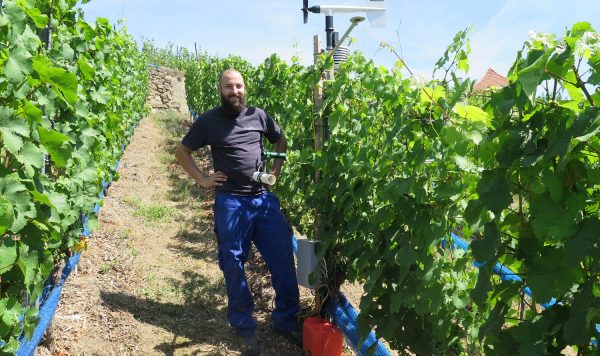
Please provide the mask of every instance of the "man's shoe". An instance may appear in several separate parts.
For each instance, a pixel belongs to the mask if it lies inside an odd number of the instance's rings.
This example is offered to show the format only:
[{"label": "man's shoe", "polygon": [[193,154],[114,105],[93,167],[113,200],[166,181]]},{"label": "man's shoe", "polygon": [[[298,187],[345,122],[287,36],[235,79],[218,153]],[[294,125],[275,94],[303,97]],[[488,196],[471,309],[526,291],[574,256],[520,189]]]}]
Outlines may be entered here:
[{"label": "man's shoe", "polygon": [[301,348],[303,347],[303,335],[301,331],[300,330],[286,331],[274,329],[273,331],[274,333],[283,337],[290,343],[295,345]]},{"label": "man's shoe", "polygon": [[255,356],[260,355],[261,349],[257,339],[255,335],[244,337],[239,337],[240,350],[242,355],[249,356]]}]

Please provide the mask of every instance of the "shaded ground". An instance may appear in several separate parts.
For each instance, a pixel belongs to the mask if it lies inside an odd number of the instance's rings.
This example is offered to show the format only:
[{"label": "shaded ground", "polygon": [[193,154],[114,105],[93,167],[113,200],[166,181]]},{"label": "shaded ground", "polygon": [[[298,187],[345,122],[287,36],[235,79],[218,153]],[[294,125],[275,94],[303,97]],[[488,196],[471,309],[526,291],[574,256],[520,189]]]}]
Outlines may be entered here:
[{"label": "shaded ground", "polygon": [[[76,270],[68,279],[53,324],[53,340],[47,348],[38,347],[38,354],[71,355],[232,355],[239,354],[237,342],[226,321],[226,302],[223,278],[216,259],[216,247],[212,224],[212,192],[194,186],[173,159],[174,147],[186,128],[175,114],[160,114],[163,119],[149,118],[142,120],[123,156],[119,170],[120,178],[110,186],[99,217],[100,227],[91,237],[88,250],[84,252]],[[264,355],[301,355],[303,351],[270,332],[270,315],[273,293],[269,286],[269,279],[259,254],[249,264],[249,278],[257,300],[258,339],[262,342]],[[205,167],[209,166],[207,155],[201,155],[198,162]],[[312,296],[303,290],[303,304],[310,303]]]}]

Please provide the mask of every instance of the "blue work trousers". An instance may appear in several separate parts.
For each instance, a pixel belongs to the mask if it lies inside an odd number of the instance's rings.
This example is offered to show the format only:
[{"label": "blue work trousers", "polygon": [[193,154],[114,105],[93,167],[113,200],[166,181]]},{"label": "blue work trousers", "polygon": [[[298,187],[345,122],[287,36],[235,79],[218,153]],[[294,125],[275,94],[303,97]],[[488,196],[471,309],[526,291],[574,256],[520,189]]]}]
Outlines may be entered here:
[{"label": "blue work trousers", "polygon": [[254,308],[254,301],[245,276],[244,265],[248,257],[252,241],[265,261],[271,274],[272,285],[275,291],[275,308],[272,313],[272,328],[283,331],[292,331],[297,329],[297,314],[299,310],[299,294],[296,277],[290,228],[280,210],[279,200],[273,193],[268,192],[253,196],[243,196],[220,193],[216,194],[214,208],[215,230],[218,239],[219,251],[219,264],[224,274],[228,300],[227,318],[230,324],[239,336],[251,336],[256,328],[256,322],[252,315]]}]

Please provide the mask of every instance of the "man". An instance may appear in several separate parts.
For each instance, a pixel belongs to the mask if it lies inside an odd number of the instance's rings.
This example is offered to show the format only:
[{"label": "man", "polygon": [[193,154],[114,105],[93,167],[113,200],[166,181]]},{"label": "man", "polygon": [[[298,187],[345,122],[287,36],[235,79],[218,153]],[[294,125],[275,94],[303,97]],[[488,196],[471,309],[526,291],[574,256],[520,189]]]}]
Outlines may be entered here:
[{"label": "man", "polygon": [[[272,314],[272,327],[274,332],[281,334],[296,344],[301,344],[301,339],[296,316],[299,311],[299,296],[294,263],[290,229],[280,210],[278,198],[263,185],[252,180],[251,175],[263,166],[263,136],[273,143],[277,152],[286,152],[287,142],[275,121],[261,109],[246,106],[244,79],[238,71],[231,69],[222,72],[217,86],[221,96],[221,106],[203,113],[193,125],[176,150],[176,158],[188,174],[201,186],[215,189],[214,220],[219,249],[219,264],[224,274],[228,300],[227,316],[230,324],[240,338],[243,354],[258,355],[261,351],[255,336],[256,322],[253,317],[254,301],[247,284],[244,267],[252,241],[264,259],[271,273],[272,284],[276,293],[274,310]],[[214,174],[206,175],[199,170],[192,157],[193,152],[206,145],[211,146]],[[271,173],[278,177],[283,161],[275,158]]]}]

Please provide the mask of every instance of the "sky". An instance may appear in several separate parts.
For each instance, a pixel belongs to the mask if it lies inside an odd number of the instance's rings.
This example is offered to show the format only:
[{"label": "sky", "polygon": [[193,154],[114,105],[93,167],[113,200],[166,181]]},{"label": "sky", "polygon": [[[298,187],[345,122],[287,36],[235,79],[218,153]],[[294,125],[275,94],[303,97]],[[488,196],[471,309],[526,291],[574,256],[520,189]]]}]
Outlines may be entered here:
[{"label": "sky", "polygon": [[[382,42],[394,46],[412,71],[425,77],[431,77],[435,62],[441,57],[457,32],[472,26],[469,36],[471,45],[469,78],[480,79],[489,67],[505,76],[530,32],[562,34],[578,21],[589,21],[596,30],[600,32],[600,6],[596,0],[386,0],[386,28],[373,28],[366,20],[354,28],[350,35],[354,40],[349,46],[352,51],[360,51],[380,65],[392,67],[398,59],[388,50],[379,48]],[[92,22],[98,17],[107,18],[118,27],[124,26],[139,44],[149,39],[158,47],[185,47],[192,52],[197,51],[220,56],[237,55],[257,65],[273,53],[288,61],[296,55],[302,64],[308,65],[313,63],[313,35],[319,35],[325,39],[325,15],[309,13],[308,25],[302,22],[302,0],[218,0],[93,0],[83,6],[85,20]],[[365,14],[334,14],[334,29],[342,35],[350,25],[349,18]],[[308,5],[367,5],[364,0],[310,0]]]}]

